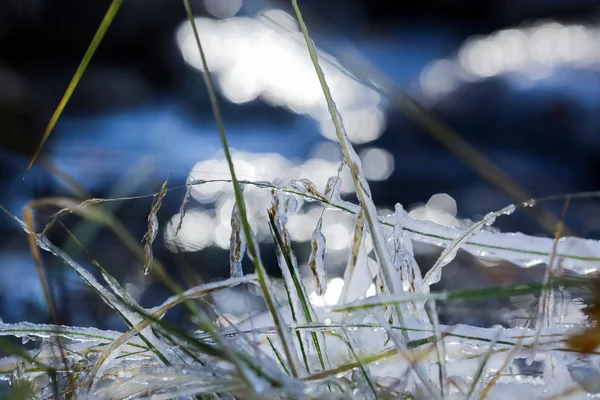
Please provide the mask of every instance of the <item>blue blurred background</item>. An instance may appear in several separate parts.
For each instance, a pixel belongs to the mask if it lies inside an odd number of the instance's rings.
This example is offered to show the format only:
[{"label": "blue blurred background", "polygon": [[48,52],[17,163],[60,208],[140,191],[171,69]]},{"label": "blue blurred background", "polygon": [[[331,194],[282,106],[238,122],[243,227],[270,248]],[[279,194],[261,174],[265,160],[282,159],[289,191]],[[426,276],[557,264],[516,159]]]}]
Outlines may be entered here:
[{"label": "blue blurred background", "polygon": [[[472,219],[526,197],[596,189],[600,180],[600,31],[596,25],[600,2],[591,0],[516,1],[428,0],[413,2],[362,0],[300,1],[349,136],[361,157],[377,203],[385,213],[399,203],[411,209],[443,192],[442,207],[453,216]],[[156,192],[169,174],[171,188],[194,179],[225,179],[229,177],[203,79],[197,50],[182,4],[168,0],[126,0],[42,153],[47,162],[74,179],[94,197],[124,197]],[[254,180],[310,178],[320,188],[337,170],[341,159],[328,111],[288,0],[194,0],[193,4],[210,69],[217,83],[226,128],[240,178]],[[38,197],[76,197],[63,180],[38,163],[23,181],[22,177],[44,129],[111,1],[43,0],[5,0],[0,3],[0,204],[20,217],[25,204]],[[233,201],[227,182],[195,186],[181,233],[174,235],[185,190],[170,192],[159,214],[161,228],[154,254],[183,286],[228,275],[229,220]],[[0,317],[6,321],[48,321],[49,316],[25,236],[4,213],[0,217]],[[116,276],[143,305],[155,305],[169,293],[154,276],[142,276],[142,261],[112,231],[70,215],[63,222],[79,234],[88,252]],[[44,258],[61,323],[118,328],[118,321],[59,260]],[[498,176],[487,163],[474,168],[429,134],[432,125],[421,116],[428,115],[449,128],[512,179],[513,186],[491,182],[488,175]],[[146,231],[150,197],[107,205],[139,244]],[[246,189],[255,232],[266,248],[263,252],[270,270],[277,276],[277,268],[264,219],[270,193]],[[334,215],[325,223],[332,270],[344,261],[353,220]],[[576,201],[567,214],[567,224],[574,234],[596,237],[599,223],[597,201]],[[303,255],[320,212],[307,206],[289,221],[290,232]],[[520,213],[498,221],[498,228],[531,233],[549,233],[539,222],[545,215]],[[90,256],[73,243],[59,225],[50,230],[49,238],[83,264],[91,268]],[[39,230],[58,207],[46,207],[36,212]],[[342,193],[352,200],[352,185],[345,172]],[[563,203],[549,204],[546,210],[558,217]],[[461,143],[454,136],[445,136],[453,144]],[[406,96],[421,105],[417,110]]]}]

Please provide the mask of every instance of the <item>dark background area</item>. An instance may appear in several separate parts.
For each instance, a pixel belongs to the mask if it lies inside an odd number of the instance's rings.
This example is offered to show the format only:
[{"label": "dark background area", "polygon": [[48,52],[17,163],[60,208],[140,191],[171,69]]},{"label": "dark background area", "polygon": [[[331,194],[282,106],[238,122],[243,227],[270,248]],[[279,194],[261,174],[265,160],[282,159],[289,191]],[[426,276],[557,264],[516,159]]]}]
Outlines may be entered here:
[{"label": "dark background area", "polygon": [[[443,122],[485,155],[533,196],[598,189],[599,177],[600,46],[596,25],[600,2],[588,0],[507,0],[499,1],[451,0],[440,1],[300,0],[316,44],[343,64],[349,49],[356,50],[385,74],[396,91],[408,92],[431,115]],[[131,196],[155,192],[170,173],[172,187],[183,184],[195,164],[213,157],[220,145],[201,73],[185,61],[175,34],[186,18],[182,4],[169,0],[126,0],[43,151],[44,157],[72,176],[95,197]],[[74,196],[62,183],[38,163],[24,181],[22,176],[45,128],[111,1],[82,2],[73,0],[5,0],[0,3],[0,203],[18,216],[30,199],[51,196]],[[516,201],[482,177],[425,132],[425,128],[392,101],[382,98],[380,110],[386,119],[380,136],[356,144],[358,152],[372,148],[383,149],[393,156],[394,168],[387,178],[370,182],[377,204],[390,211],[396,202],[406,206],[426,201],[435,193],[447,193],[457,201],[459,217],[472,219]],[[500,30],[551,22],[588,28],[589,38],[583,56],[586,63],[559,59],[550,66],[517,66],[475,79],[454,79],[455,84],[442,92],[423,89],[424,76],[436,60],[460,61],[460,53],[474,37],[484,38]],[[277,153],[300,164],[314,157],[315,149],[327,142],[315,117],[261,98],[237,104],[221,92],[224,119],[234,148],[251,153]],[[11,322],[20,320],[47,321],[48,317],[25,237],[5,214],[0,217],[0,318]],[[82,228],[91,237],[86,248],[121,281],[138,285],[139,299],[145,305],[155,305],[169,293],[154,278],[141,276],[141,262],[109,230]],[[116,326],[96,297],[57,261],[47,258],[47,269],[63,324]],[[181,283],[228,276],[227,253],[214,245],[200,251],[176,253],[162,242],[162,230],[155,245],[156,255]],[[113,211],[139,242],[145,233],[151,198],[121,202]],[[576,234],[597,237],[598,204],[592,200],[574,202],[567,217],[567,224]],[[242,0],[237,16],[251,18],[264,9],[281,9],[292,14],[289,1]],[[501,230],[547,233],[528,213],[497,221]],[[178,210],[185,192],[179,191],[167,196],[159,218],[163,227]],[[68,245],[67,234],[58,226],[49,235],[58,246]],[[195,0],[196,15],[211,18],[209,1]],[[271,245],[267,244],[263,253],[273,274],[277,268]],[[47,208],[37,213],[39,228],[56,208]],[[89,266],[88,255],[70,246],[74,257]],[[562,202],[548,204],[548,210],[558,216]],[[65,218],[67,226],[78,227],[78,217]],[[235,10],[238,2],[222,0]],[[482,53],[481,58],[493,57],[495,53]],[[306,242],[299,244],[299,252],[305,251]],[[355,108],[368,100],[357,99]],[[195,205],[208,210],[210,203]],[[273,63],[282,55],[273,53]]]}]

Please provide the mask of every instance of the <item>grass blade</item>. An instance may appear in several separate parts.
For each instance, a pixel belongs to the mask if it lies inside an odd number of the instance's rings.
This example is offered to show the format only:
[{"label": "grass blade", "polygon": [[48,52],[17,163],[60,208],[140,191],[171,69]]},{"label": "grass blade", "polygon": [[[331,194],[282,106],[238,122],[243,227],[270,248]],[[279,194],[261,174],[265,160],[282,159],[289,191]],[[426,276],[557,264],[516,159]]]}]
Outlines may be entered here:
[{"label": "grass blade", "polygon": [[[397,275],[394,270],[390,256],[385,245],[386,242],[377,215],[377,211],[372,199],[368,183],[361,171],[360,160],[342,126],[342,122],[318,59],[316,50],[309,35],[307,27],[303,19],[297,0],[291,0],[299,25],[304,37],[313,65],[326,100],[328,109],[346,162],[350,169],[357,195],[364,210],[365,214],[372,236],[373,244],[387,287],[392,295],[403,291]],[[395,313],[399,323],[403,321],[402,311],[400,307],[394,307]],[[409,340],[407,335],[405,341]]]},{"label": "grass blade", "polygon": [[157,214],[161,206],[168,189],[168,182],[169,178],[167,178],[155,198],[148,217],[148,228],[143,240],[145,241],[144,249],[145,251],[144,275],[148,275],[151,270],[153,262],[153,255],[152,246],[158,232],[158,219]]},{"label": "grass blade", "polygon": [[42,138],[29,164],[25,174],[26,175],[32,167],[39,156],[44,146],[68,102],[97,49],[117,14],[124,0],[113,0],[106,13],[73,77],[66,90],[48,124],[45,130]]},{"label": "grass blade", "polygon": [[259,284],[264,295],[267,306],[277,329],[278,335],[286,357],[291,374],[294,378],[298,376],[298,371],[296,366],[298,362],[291,338],[289,330],[284,326],[283,321],[276,307],[273,295],[271,293],[270,284],[265,267],[263,265],[259,253],[258,246],[254,240],[249,222],[241,188],[240,183],[237,178],[232,159],[216,93],[210,72],[208,68],[206,59],[198,33],[191,5],[189,0],[183,0],[188,18],[190,22],[196,42],[202,63],[204,74],[203,76],[206,84],[212,108],[229,169],[234,190],[235,197],[248,246],[248,251],[254,264],[258,278]]}]

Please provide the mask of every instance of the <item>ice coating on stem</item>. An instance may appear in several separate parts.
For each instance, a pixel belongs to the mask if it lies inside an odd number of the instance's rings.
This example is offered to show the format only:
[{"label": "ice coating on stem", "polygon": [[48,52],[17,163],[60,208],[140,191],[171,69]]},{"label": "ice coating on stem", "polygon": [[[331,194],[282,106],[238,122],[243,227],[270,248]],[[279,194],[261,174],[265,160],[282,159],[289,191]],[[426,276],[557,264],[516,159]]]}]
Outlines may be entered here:
[{"label": "ice coating on stem", "polygon": [[[242,260],[246,251],[246,239],[239,210],[237,203],[235,203],[232,210],[231,219],[230,253],[230,277],[235,278],[243,276]],[[240,185],[243,195],[243,190],[244,186]]]},{"label": "ice coating on stem", "polygon": [[333,176],[328,179],[324,191],[324,197],[326,197],[329,203],[338,204],[342,203],[340,192],[341,184],[341,178],[338,176]]},{"label": "ice coating on stem", "polygon": [[311,244],[311,253],[309,259],[309,267],[315,280],[316,286],[316,294],[320,296],[324,296],[327,285],[327,278],[324,258],[325,256],[326,240],[325,236],[321,233],[322,225],[322,219],[319,219],[316,227],[312,235]]},{"label": "ice coating on stem", "polygon": [[[314,202],[320,202],[326,205],[327,208],[334,208],[340,210],[344,210],[355,214],[359,212],[360,207],[353,203],[341,199],[341,195],[339,193],[342,181],[340,177],[329,177],[325,190],[329,187],[333,187],[333,196],[329,194],[320,193],[313,182],[305,178],[290,181],[285,189],[296,192],[302,195],[305,201]],[[332,181],[337,183],[333,186]]]},{"label": "ice coating on stem", "polygon": [[[131,309],[129,306],[99,283],[91,273],[77,263],[61,250],[52,243],[44,236],[35,233],[36,244],[42,249],[52,254],[62,260],[82,278],[86,284],[92,288],[102,299],[108,306],[118,312],[130,326],[138,324],[144,319],[135,311]],[[170,354],[168,346],[164,343],[149,330],[143,332],[148,341],[159,351],[163,354]],[[13,218],[27,234],[31,234],[26,224],[18,218],[13,216]]]},{"label": "ice coating on stem", "polygon": [[147,312],[153,313],[170,305],[177,304],[187,299],[192,299],[199,298],[208,293],[219,290],[232,288],[241,284],[255,282],[257,278],[255,274],[248,274],[241,277],[228,279],[216,282],[212,282],[196,286],[186,290],[180,294],[174,295],[165,300],[161,305],[154,307]]},{"label": "ice coating on stem", "polygon": [[[400,278],[403,291],[407,293],[429,293],[429,287],[423,284],[423,278],[419,267],[414,257],[412,242],[405,234],[400,225],[396,225],[393,230],[388,245],[390,248],[390,253],[393,254],[393,261],[397,274]],[[405,306],[412,316],[423,318],[426,316],[423,304],[419,302],[410,303]],[[402,207],[396,206],[396,212],[400,214],[405,213]]]},{"label": "ice coating on stem", "polygon": [[187,206],[190,200],[191,200],[193,185],[189,184],[186,191],[184,198],[180,207],[180,218],[177,226],[175,235],[179,235],[178,234],[182,227],[184,217],[185,217],[187,210]]},{"label": "ice coating on stem", "polygon": [[341,304],[359,299],[363,297],[371,284],[373,277],[368,265],[368,258],[365,244],[365,240],[367,232],[365,228],[365,218],[364,211],[361,209],[357,215],[353,239],[345,271],[343,276],[344,284],[339,302]]},{"label": "ice coating on stem", "polygon": [[[279,190],[272,189],[272,201],[269,213],[275,224],[275,229],[278,231],[273,233],[276,237],[278,233],[282,243],[277,243],[276,249],[277,257],[284,281],[289,302],[294,319],[299,322],[306,322],[307,319],[302,310],[300,295],[306,296],[302,283],[296,256],[291,247],[291,241],[288,230],[285,226],[288,216],[297,210],[297,201],[291,201],[292,196],[286,194]],[[278,187],[283,186],[279,179],[273,183]],[[300,294],[298,289],[304,292]]]},{"label": "ice coating on stem", "polygon": [[[528,236],[521,233],[502,233],[479,230],[461,244],[459,248],[476,256],[502,259],[524,268],[547,262],[553,251],[554,238]],[[568,237],[563,237],[558,240],[556,256],[561,259],[561,265],[564,269],[580,274],[587,274],[598,270],[600,263],[600,242],[596,240]],[[413,219],[406,214],[400,222],[396,213],[381,218],[382,222],[393,226],[400,223],[404,231],[412,240],[437,246],[447,248],[468,231],[461,228],[444,226],[428,221],[421,221]]]},{"label": "ice coating on stem", "polygon": [[46,324],[36,324],[28,322],[20,322],[18,323],[0,323],[0,336],[27,337],[50,338],[60,336],[78,342],[104,342],[114,340],[122,334],[116,331],[102,330],[94,328],[74,327],[70,326]]},{"label": "ice coating on stem", "polygon": [[495,221],[497,216],[502,215],[508,215],[515,211],[515,205],[510,205],[497,212],[489,213],[480,222],[476,223],[470,228],[466,230],[458,237],[451,242],[443,251],[431,269],[427,273],[424,278],[425,284],[430,286],[440,281],[441,277],[441,268],[450,263],[456,256],[458,251],[462,246],[470,238],[481,231],[486,226],[492,225]]}]

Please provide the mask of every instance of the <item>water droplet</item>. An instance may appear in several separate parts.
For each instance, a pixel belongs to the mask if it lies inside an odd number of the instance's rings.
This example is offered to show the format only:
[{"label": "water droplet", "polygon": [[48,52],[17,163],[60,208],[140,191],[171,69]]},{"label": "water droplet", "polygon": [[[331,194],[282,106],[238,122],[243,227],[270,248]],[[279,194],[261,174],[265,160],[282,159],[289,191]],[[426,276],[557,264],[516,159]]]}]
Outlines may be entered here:
[{"label": "water droplet", "polygon": [[530,200],[523,202],[523,207],[533,207],[537,205],[537,203],[535,199],[530,199]]},{"label": "water droplet", "polygon": [[485,221],[483,225],[490,226],[495,223],[496,219],[496,213],[492,212],[485,214],[483,221]]},{"label": "water droplet", "polygon": [[511,215],[516,210],[516,206],[513,204],[511,204],[503,209],[502,212],[503,215]]}]

